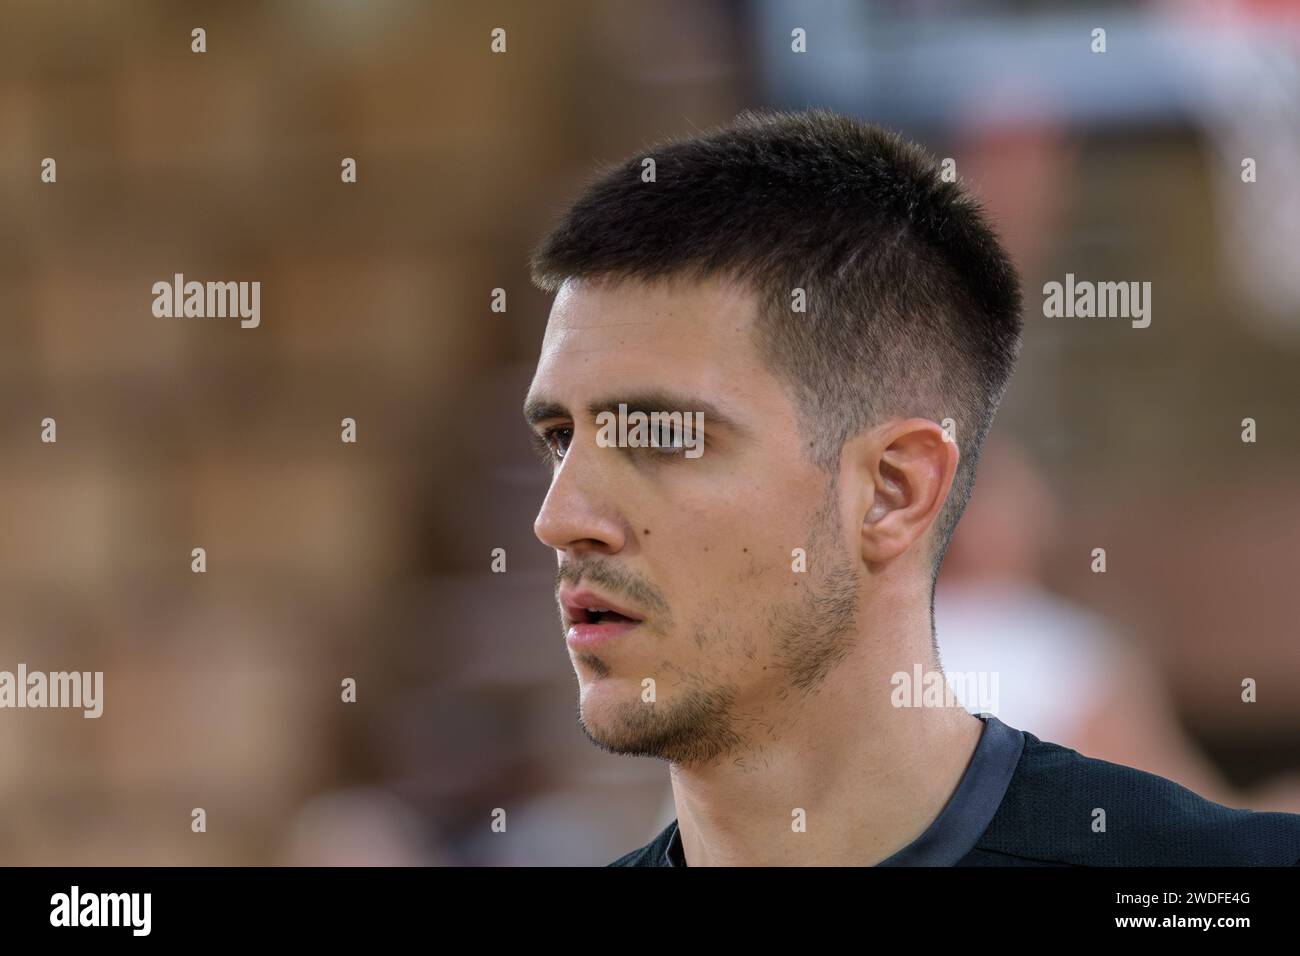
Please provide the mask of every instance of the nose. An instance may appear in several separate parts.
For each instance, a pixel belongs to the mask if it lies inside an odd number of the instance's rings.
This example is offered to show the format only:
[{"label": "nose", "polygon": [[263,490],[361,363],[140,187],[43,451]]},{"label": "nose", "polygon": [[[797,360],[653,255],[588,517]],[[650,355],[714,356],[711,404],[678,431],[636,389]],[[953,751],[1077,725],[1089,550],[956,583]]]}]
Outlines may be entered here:
[{"label": "nose", "polygon": [[589,550],[604,554],[614,554],[622,549],[626,540],[625,523],[615,503],[617,485],[615,476],[599,468],[602,449],[595,447],[580,448],[575,439],[553,477],[551,485],[534,523],[534,533],[541,542],[558,551]]}]

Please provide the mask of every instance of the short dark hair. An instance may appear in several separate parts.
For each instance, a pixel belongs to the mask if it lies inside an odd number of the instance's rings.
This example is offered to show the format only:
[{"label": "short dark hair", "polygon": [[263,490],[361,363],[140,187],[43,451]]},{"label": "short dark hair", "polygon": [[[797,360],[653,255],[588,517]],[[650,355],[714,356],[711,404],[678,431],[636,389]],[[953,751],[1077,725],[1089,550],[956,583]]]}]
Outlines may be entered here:
[{"label": "short dark hair", "polygon": [[[600,172],[536,249],[530,261],[533,283],[552,293],[567,279],[731,278],[757,291],[760,304],[754,339],[767,366],[789,385],[813,442],[810,459],[834,475],[846,439],[895,416],[953,419],[962,458],[931,542],[931,604],[940,563],[972,491],[979,454],[1021,348],[1020,279],[975,198],[956,182],[943,180],[938,162],[924,149],[879,126],[819,108],[801,112],[745,111],[721,129],[661,144]],[[791,311],[795,288],[806,290],[806,313]],[[646,157],[655,160],[654,181],[642,180]]]}]

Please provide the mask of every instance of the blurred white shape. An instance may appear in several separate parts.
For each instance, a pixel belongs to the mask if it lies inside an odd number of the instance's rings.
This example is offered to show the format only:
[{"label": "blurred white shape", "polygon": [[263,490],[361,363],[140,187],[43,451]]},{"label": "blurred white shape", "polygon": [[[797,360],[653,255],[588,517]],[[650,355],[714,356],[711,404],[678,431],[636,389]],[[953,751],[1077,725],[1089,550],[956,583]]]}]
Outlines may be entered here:
[{"label": "blurred white shape", "polygon": [[[1059,598],[1029,582],[977,579],[967,582],[940,584],[935,593],[935,619],[944,673],[996,672],[999,676],[996,716],[1012,727],[1031,733],[1043,740],[1070,746],[1084,718],[1105,695],[1107,679],[1113,668],[1115,639],[1104,618]],[[970,713],[993,709],[979,706],[980,701],[963,701]]]},{"label": "blurred white shape", "polygon": [[291,866],[409,866],[442,865],[446,863],[431,847],[424,825],[414,811],[391,793],[376,788],[356,788],[331,792],[315,797],[300,809],[292,824],[282,863]]}]

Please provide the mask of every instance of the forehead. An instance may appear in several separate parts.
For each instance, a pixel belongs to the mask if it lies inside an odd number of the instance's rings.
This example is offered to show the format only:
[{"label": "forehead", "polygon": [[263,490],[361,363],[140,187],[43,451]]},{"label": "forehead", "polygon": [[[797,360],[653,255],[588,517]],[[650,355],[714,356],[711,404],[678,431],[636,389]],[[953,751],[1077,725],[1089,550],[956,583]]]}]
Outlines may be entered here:
[{"label": "forehead", "polygon": [[744,393],[748,396],[776,383],[761,362],[751,336],[757,313],[757,296],[747,288],[721,280],[693,281],[682,280],[647,282],[627,279],[599,284],[571,279],[560,288],[550,314],[532,391],[573,397],[574,388],[585,391],[587,387],[680,387],[682,391]]}]

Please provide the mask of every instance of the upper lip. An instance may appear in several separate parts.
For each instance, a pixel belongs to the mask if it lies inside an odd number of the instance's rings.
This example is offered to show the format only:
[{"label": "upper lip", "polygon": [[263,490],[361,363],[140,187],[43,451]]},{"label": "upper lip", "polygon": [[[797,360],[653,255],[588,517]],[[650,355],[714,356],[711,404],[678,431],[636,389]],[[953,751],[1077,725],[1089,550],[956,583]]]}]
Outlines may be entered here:
[{"label": "upper lip", "polygon": [[573,589],[561,588],[559,595],[566,625],[585,622],[587,608],[601,608],[618,614],[634,621],[642,620],[637,613],[612,601],[600,593],[589,588]]}]

